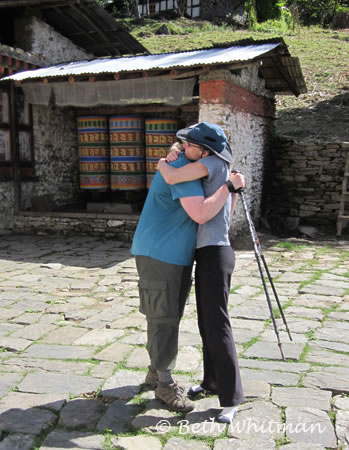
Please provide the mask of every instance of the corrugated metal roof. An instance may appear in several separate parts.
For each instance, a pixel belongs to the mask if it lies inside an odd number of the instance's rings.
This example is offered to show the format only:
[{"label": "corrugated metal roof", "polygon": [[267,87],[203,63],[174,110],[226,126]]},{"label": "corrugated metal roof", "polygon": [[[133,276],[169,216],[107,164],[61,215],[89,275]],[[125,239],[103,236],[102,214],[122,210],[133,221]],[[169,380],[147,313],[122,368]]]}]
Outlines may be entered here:
[{"label": "corrugated metal roof", "polygon": [[168,69],[186,67],[225,64],[250,61],[273,50],[281,44],[281,42],[266,43],[247,45],[236,45],[226,48],[214,48],[203,50],[188,51],[179,53],[172,53],[152,55],[144,55],[132,57],[124,57],[109,59],[97,59],[89,61],[82,61],[65,64],[61,64],[32,71],[25,71],[6,78],[19,81],[38,78],[61,77],[95,74],[129,72]]}]

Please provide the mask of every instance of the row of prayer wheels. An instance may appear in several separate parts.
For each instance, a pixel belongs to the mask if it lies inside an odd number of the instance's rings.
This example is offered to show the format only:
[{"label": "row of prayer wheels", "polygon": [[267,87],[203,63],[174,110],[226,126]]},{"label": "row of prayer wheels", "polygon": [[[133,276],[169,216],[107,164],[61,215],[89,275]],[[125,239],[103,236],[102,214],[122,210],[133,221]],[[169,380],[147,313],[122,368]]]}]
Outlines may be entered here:
[{"label": "row of prayer wheels", "polygon": [[78,141],[80,161],[80,188],[103,191],[132,190],[143,190],[149,187],[156,171],[157,163],[160,158],[166,156],[169,149],[176,140],[177,121],[173,119],[155,118],[149,119],[134,115],[120,115],[116,116],[78,116]]}]

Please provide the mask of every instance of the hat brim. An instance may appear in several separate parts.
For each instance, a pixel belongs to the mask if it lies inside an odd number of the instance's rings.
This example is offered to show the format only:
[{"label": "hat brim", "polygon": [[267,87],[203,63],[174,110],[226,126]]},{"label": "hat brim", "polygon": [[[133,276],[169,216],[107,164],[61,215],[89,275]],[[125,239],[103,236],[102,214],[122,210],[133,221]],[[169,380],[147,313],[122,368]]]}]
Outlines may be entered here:
[{"label": "hat brim", "polygon": [[188,137],[189,132],[192,131],[192,127],[187,127],[189,128],[184,128],[178,131],[177,131],[176,135],[178,139],[194,143],[210,150],[218,157],[231,164],[235,163],[234,162],[231,149],[228,143],[226,143],[226,145],[222,152],[218,152],[207,144],[203,144],[199,141]]}]

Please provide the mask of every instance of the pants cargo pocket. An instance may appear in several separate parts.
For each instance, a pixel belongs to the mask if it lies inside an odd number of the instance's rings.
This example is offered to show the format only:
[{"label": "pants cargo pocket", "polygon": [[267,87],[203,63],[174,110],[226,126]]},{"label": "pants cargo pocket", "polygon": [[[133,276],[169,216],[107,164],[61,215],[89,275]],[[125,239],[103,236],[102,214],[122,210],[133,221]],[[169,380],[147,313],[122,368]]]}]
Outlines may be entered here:
[{"label": "pants cargo pocket", "polygon": [[140,312],[144,314],[151,319],[164,319],[178,315],[174,309],[174,305],[169,302],[167,296],[167,282],[162,280],[146,280],[144,279],[139,281],[140,308]]}]

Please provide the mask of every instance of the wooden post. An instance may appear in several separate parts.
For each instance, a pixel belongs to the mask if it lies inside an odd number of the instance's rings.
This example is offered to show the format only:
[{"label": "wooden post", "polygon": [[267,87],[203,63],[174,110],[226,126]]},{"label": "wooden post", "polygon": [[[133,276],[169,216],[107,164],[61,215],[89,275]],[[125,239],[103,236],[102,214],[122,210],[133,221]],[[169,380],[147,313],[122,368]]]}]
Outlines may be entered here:
[{"label": "wooden post", "polygon": [[21,184],[20,161],[19,147],[18,134],[18,128],[16,108],[16,89],[14,84],[11,80],[10,85],[10,125],[11,147],[11,153],[12,157],[14,196],[15,207],[15,211],[19,211],[21,208]]}]

